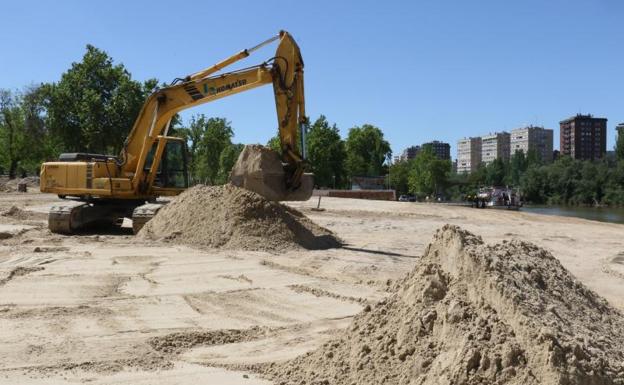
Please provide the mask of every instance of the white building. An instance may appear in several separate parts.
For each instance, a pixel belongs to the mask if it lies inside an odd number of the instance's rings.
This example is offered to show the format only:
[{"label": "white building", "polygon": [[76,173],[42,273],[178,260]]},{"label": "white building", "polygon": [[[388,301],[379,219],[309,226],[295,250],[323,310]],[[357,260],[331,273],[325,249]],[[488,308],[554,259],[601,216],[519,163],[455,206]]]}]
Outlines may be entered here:
[{"label": "white building", "polygon": [[510,134],[506,132],[501,132],[487,135],[482,137],[481,160],[486,165],[498,158],[502,158],[504,161],[508,161],[510,157]]},{"label": "white building", "polygon": [[548,163],[553,161],[553,130],[534,126],[529,126],[521,128],[515,129],[511,131],[511,155],[521,150],[526,156],[530,150],[534,151],[542,162]]},{"label": "white building", "polygon": [[457,152],[457,173],[470,173],[475,171],[481,162],[481,138],[477,137],[472,138],[465,138],[458,141]]}]

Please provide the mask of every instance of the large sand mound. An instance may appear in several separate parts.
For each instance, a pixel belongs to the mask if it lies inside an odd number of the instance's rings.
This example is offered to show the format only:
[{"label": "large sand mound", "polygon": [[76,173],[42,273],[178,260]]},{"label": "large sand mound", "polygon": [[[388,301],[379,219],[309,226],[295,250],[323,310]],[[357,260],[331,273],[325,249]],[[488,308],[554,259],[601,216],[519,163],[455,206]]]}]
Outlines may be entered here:
[{"label": "large sand mound", "polygon": [[298,211],[278,203],[267,200],[258,194],[232,185],[222,186],[196,186],[185,191],[158,212],[156,216],[147,223],[139,233],[140,237],[152,239],[164,239],[172,242],[233,249],[277,251],[302,247],[308,249],[325,249],[340,246],[340,242],[330,231],[315,224]]},{"label": "large sand mound", "polygon": [[351,326],[338,337],[315,351],[291,361],[263,368],[266,374],[280,384],[532,384],[624,384],[624,316],[577,280],[548,252],[529,243],[514,241],[491,246],[485,245],[481,239],[456,227],[448,225],[438,231],[421,261],[405,279],[397,284],[391,296],[356,316]]}]

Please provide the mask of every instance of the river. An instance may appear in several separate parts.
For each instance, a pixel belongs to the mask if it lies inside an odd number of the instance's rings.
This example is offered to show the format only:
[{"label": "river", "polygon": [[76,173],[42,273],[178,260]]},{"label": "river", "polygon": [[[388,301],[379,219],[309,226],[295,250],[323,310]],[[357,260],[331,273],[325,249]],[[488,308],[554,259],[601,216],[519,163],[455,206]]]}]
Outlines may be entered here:
[{"label": "river", "polygon": [[624,208],[608,208],[561,206],[544,206],[528,205],[521,208],[521,211],[542,214],[575,217],[592,220],[624,224]]}]

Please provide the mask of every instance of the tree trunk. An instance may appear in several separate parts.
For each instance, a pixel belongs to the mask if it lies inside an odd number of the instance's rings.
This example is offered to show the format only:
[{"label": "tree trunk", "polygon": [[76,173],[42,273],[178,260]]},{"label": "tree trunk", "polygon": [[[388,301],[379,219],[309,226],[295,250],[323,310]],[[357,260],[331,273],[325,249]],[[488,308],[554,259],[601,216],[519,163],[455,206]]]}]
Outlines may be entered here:
[{"label": "tree trunk", "polygon": [[16,177],[16,173],[18,164],[18,160],[16,159],[11,159],[10,163],[9,172],[9,179],[15,179]]}]

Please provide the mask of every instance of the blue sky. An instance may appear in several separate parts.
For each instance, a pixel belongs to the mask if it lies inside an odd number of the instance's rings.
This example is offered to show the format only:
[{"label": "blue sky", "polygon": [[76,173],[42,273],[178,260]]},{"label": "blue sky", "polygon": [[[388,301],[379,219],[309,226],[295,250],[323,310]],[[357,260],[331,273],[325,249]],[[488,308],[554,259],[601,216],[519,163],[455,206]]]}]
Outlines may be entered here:
[{"label": "blue sky", "polygon": [[[406,146],[436,139],[451,142],[454,158],[457,139],[533,124],[555,129],[555,147],[558,147],[558,121],[580,112],[608,118],[608,148],[612,149],[615,139],[614,126],[624,119],[624,0],[570,0],[476,1],[454,0],[422,1],[234,1],[220,2],[198,1],[1,1],[0,19],[0,88],[19,88],[32,83],[56,81],[72,62],[80,60],[88,43],[105,50],[140,80],[154,77],[167,82],[208,66],[244,48],[250,47],[283,29],[290,31],[301,47],[305,63],[307,112],[313,120],[322,112],[346,134],[351,126],[369,123],[382,127],[396,154]],[[245,143],[264,142],[274,134],[277,125],[270,86],[185,111],[183,118],[196,113],[225,117],[233,123],[236,141]],[[274,45],[247,59],[241,66],[259,63],[273,54]]]}]

